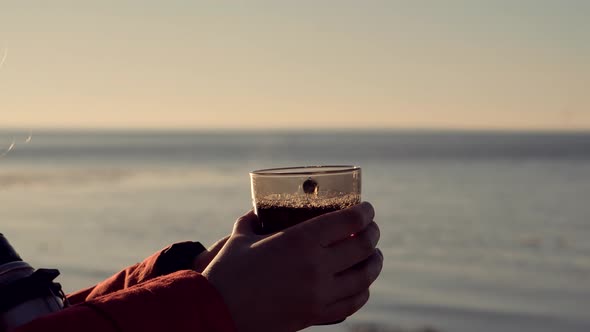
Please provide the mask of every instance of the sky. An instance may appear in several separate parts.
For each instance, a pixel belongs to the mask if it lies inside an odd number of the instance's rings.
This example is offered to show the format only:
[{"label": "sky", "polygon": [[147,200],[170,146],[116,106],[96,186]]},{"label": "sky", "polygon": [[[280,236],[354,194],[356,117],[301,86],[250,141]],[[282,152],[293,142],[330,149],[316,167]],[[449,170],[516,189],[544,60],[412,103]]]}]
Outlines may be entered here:
[{"label": "sky", "polygon": [[371,0],[217,1],[107,1],[18,1],[0,0],[0,61],[6,56],[0,71],[0,128],[114,128],[277,129],[358,128],[536,130],[590,130],[590,1],[582,0],[447,0],[375,1]]}]

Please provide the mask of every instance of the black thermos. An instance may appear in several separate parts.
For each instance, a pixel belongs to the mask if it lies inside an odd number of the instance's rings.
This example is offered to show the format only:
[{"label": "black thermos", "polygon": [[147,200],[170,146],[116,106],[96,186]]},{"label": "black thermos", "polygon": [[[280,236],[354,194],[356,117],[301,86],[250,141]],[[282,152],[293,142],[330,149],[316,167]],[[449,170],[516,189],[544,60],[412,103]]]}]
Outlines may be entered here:
[{"label": "black thermos", "polygon": [[59,275],[59,271],[54,269],[33,269],[28,263],[24,262],[2,233],[0,233],[0,332],[8,332],[37,318],[61,310],[64,306],[64,299],[61,286],[52,281]]}]

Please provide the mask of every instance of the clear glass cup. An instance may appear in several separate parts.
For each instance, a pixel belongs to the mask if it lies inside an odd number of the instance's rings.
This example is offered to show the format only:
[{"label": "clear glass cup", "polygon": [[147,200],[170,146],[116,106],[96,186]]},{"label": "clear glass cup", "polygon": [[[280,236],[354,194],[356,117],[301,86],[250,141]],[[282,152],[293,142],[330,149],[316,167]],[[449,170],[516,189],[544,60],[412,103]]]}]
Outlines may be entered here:
[{"label": "clear glass cup", "polygon": [[312,166],[279,168],[257,170],[250,173],[253,204],[260,223],[260,233],[265,234],[273,233],[320,215],[326,213],[350,207],[361,202],[361,168],[356,166],[340,165],[336,166]]}]

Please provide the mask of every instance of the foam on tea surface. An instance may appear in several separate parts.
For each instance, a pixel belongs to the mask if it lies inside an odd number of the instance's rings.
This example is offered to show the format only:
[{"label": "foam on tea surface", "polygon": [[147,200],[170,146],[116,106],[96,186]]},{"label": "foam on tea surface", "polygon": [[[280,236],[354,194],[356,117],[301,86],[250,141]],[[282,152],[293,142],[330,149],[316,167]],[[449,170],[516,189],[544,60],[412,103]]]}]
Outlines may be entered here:
[{"label": "foam on tea surface", "polygon": [[322,193],[322,196],[305,194],[272,194],[259,199],[255,202],[256,212],[261,223],[261,232],[266,234],[276,232],[299,223],[326,213],[344,209],[360,203],[360,195],[353,193]]}]

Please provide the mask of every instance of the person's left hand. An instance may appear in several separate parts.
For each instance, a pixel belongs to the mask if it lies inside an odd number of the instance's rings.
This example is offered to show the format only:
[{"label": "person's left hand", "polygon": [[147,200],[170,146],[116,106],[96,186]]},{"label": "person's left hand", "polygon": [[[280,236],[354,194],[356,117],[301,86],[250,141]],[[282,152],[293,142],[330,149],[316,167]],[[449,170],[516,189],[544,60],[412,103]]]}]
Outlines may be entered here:
[{"label": "person's left hand", "polygon": [[201,274],[223,247],[226,243],[230,236],[229,235],[219,240],[211,246],[205,251],[204,251],[196,257],[193,263],[193,270]]}]

